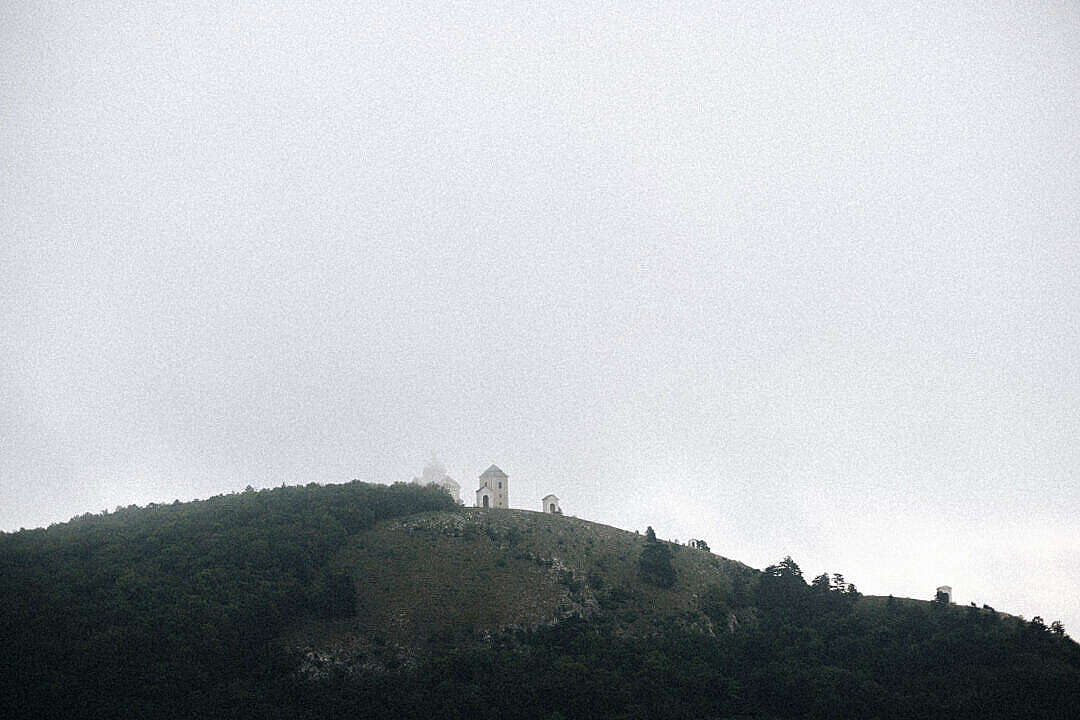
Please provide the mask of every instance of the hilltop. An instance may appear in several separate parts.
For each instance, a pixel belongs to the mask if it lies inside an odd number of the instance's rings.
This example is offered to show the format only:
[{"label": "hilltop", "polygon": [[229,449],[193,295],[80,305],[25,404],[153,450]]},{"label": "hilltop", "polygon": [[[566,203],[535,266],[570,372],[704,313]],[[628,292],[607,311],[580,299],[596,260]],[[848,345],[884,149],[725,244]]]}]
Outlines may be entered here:
[{"label": "hilltop", "polygon": [[352,484],[281,488],[81,517],[49,528],[0,535],[0,633],[6,640],[8,670],[0,675],[0,713],[5,717],[232,717],[691,718],[696,717],[1069,718],[1080,700],[1080,648],[1060,631],[988,611],[903,599],[863,597],[845,584],[807,583],[790,557],[762,571],[704,551],[570,517],[515,510],[461,509],[437,488]]}]

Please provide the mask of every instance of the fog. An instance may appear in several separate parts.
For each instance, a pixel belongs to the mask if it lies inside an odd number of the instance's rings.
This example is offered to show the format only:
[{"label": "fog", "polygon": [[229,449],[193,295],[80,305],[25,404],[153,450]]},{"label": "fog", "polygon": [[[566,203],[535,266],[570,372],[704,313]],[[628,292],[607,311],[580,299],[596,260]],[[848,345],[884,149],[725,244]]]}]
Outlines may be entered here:
[{"label": "fog", "polygon": [[121,505],[189,499],[285,483],[410,480],[436,451],[471,504],[478,474],[493,462],[509,474],[511,506],[539,510],[541,496],[554,491],[567,514],[675,539],[704,538],[715,552],[761,568],[790,553],[809,575],[841,571],[865,593],[931,598],[937,585],[953,585],[956,599],[1079,627],[1080,322],[1080,12],[1072,3],[951,2],[940,8],[891,3],[551,3],[532,8],[492,3],[217,3],[13,3],[0,6],[0,530],[34,527]]}]

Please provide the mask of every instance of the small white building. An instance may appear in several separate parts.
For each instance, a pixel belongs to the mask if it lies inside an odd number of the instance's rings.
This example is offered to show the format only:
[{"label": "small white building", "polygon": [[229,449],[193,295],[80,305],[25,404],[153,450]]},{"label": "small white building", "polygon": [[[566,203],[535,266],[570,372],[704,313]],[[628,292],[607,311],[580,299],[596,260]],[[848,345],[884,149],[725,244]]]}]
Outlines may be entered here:
[{"label": "small white building", "polygon": [[550,514],[563,514],[560,506],[558,497],[553,494],[547,494],[542,500],[542,512]]},{"label": "small white building", "polygon": [[492,464],[479,478],[480,485],[476,492],[476,507],[489,508],[508,508],[508,476],[496,466]]},{"label": "small white building", "polygon": [[939,586],[936,590],[935,598],[944,595],[946,604],[952,604],[952,588],[949,586]]}]

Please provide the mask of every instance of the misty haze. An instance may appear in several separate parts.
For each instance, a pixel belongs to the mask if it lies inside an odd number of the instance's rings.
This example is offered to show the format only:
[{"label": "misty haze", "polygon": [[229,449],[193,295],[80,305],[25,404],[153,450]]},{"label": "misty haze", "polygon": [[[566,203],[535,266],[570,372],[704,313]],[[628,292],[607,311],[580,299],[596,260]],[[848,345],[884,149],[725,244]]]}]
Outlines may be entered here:
[{"label": "misty haze", "polygon": [[1073,3],[577,3],[519,4],[426,2],[38,3],[10,0],[0,10],[0,600],[13,669],[0,673],[3,717],[1067,717],[1080,699],[1080,562],[1080,8]]}]

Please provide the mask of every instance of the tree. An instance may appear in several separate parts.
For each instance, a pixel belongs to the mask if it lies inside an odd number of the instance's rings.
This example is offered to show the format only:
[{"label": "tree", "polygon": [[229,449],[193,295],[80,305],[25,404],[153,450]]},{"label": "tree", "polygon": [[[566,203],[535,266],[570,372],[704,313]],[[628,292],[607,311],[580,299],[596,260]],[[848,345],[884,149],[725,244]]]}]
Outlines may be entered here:
[{"label": "tree", "polygon": [[828,573],[822,573],[822,574],[814,578],[811,584],[812,589],[816,592],[824,593],[829,591],[830,587],[830,579]]},{"label": "tree", "polygon": [[769,565],[762,575],[757,591],[757,604],[765,613],[782,622],[802,623],[806,620],[810,611],[811,588],[804,581],[801,570],[790,556],[786,556],[778,565]]},{"label": "tree", "polygon": [[787,578],[797,578],[801,581],[803,578],[803,574],[800,568],[794,560],[790,556],[786,556],[779,564],[779,576]]},{"label": "tree", "polygon": [[671,561],[671,552],[667,545],[658,541],[652,527],[648,526],[646,534],[646,542],[639,559],[639,571],[643,581],[658,587],[669,588],[675,584],[676,572]]},{"label": "tree", "polygon": [[1055,634],[1059,636],[1065,636],[1065,630],[1064,626],[1060,620],[1056,620],[1051,623],[1050,627],[1050,631]]}]

